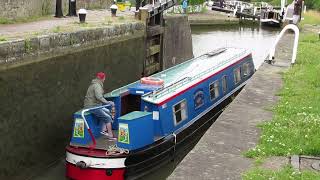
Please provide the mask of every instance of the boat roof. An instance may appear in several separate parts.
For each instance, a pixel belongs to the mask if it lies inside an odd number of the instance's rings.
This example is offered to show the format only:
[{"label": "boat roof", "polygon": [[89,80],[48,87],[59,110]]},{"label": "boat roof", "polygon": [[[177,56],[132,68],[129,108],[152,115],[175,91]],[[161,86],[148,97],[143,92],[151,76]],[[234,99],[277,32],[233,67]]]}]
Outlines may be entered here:
[{"label": "boat roof", "polygon": [[[237,62],[241,59],[245,57],[249,54],[245,49],[237,48],[229,48],[221,48],[192,59],[180,64],[153,75],[151,77],[161,78],[164,82],[163,87],[157,90],[147,94],[143,95],[142,98],[145,101],[156,104],[160,104],[184,90],[190,87],[204,79],[211,76],[216,73],[233,64]],[[119,96],[123,93],[127,92],[129,88],[137,85],[141,81],[137,81],[128,85],[115,90],[107,94],[106,93],[106,97],[114,97]]]}]

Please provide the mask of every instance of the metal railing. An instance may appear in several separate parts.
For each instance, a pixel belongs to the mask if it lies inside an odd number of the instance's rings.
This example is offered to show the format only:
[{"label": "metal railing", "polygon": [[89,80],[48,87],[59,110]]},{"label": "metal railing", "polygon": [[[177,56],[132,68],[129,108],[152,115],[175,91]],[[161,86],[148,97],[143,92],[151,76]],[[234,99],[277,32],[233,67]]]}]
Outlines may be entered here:
[{"label": "metal railing", "polygon": [[96,107],[85,109],[84,108],[81,112],[81,116],[83,119],[85,123],[87,129],[89,133],[93,143],[91,146],[89,146],[90,149],[94,149],[96,146],[96,141],[93,134],[91,129],[90,128],[88,123],[84,115],[85,113],[90,111],[93,110],[99,109],[107,107],[109,107],[112,105],[108,104],[106,105],[104,105]]},{"label": "metal railing", "polygon": [[292,24],[290,24],[285,26],[277,37],[275,42],[273,46],[270,51],[269,55],[268,63],[274,63],[275,59],[274,61],[275,50],[278,43],[285,33],[286,31],[290,29],[294,31],[295,35],[293,50],[292,55],[291,63],[292,65],[295,64],[297,53],[298,44],[299,38],[299,29],[296,25]]}]

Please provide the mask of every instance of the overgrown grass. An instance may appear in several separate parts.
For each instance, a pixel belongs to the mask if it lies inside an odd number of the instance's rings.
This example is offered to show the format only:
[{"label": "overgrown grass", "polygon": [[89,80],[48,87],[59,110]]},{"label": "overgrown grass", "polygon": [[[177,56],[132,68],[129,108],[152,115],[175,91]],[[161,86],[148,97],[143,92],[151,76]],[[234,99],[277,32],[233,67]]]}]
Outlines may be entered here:
[{"label": "overgrown grass", "polygon": [[34,16],[23,18],[11,19],[0,17],[0,24],[8,24],[23,23],[31,22],[35,21],[44,20],[52,18],[53,17],[48,15],[46,16]]},{"label": "overgrown grass", "polygon": [[13,24],[14,23],[13,20],[12,20],[5,18],[0,17],[0,24]]},{"label": "overgrown grass", "polygon": [[57,26],[53,28],[52,31],[52,32],[57,33],[61,32],[61,27],[59,26]]},{"label": "overgrown grass", "polygon": [[305,19],[300,22],[301,25],[309,24],[313,25],[315,24],[320,25],[320,12],[316,11],[307,11],[303,16],[304,18]]},{"label": "overgrown grass", "polygon": [[254,168],[250,170],[250,171],[243,175],[242,174],[242,179],[247,180],[287,180],[291,179],[296,180],[319,180],[320,178],[319,173],[317,173],[309,171],[298,172],[294,171],[294,169],[289,166],[285,166],[287,167],[284,167],[280,170],[279,171],[275,171],[258,168]]},{"label": "overgrown grass", "polygon": [[120,16],[117,18],[121,21],[125,20],[125,17],[124,16]]},{"label": "overgrown grass", "polygon": [[0,36],[0,42],[8,41],[6,40],[8,39],[2,36]]}]

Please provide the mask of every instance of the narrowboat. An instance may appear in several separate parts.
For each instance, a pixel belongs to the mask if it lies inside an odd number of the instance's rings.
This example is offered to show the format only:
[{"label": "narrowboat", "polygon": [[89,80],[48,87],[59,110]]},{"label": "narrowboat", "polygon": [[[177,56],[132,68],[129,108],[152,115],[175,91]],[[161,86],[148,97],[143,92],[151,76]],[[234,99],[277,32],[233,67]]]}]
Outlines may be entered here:
[{"label": "narrowboat", "polygon": [[101,128],[100,124],[90,112],[91,109],[83,109],[74,113],[74,119],[72,135],[70,143],[66,148],[66,177],[77,180],[107,180],[136,179],[173,160],[191,147],[212,124],[215,116],[220,113],[234,95],[238,93],[255,71],[251,53],[244,49],[228,47],[229,48],[221,48],[192,59],[163,71],[115,90],[104,95],[106,99],[115,103],[113,129],[118,136],[116,141],[112,141],[100,134]]}]

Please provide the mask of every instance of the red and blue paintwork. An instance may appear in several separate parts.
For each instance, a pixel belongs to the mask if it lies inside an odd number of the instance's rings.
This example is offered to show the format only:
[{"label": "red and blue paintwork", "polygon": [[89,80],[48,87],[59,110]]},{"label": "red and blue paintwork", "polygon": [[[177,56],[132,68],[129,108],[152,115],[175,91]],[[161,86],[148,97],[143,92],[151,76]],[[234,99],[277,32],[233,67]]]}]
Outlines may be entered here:
[{"label": "red and blue paintwork", "polygon": [[[208,73],[199,80],[193,81],[168,95],[161,98],[156,98],[153,102],[151,96],[156,97],[159,92],[164,91],[172,85],[166,87],[145,85],[138,82],[133,83],[122,88],[115,93],[109,93],[104,96],[115,103],[116,112],[113,127],[118,129],[118,119],[129,113],[133,110],[138,111],[147,111],[155,114],[152,119],[153,123],[153,129],[154,142],[130,151],[127,155],[110,156],[106,155],[106,150],[96,149],[88,147],[79,147],[71,145],[67,146],[66,176],[73,179],[124,179],[128,177],[139,177],[173,159],[182,152],[199,138],[213,122],[214,117],[220,113],[222,108],[230,101],[232,95],[238,93],[255,71],[251,53],[241,53],[243,54],[226,65],[220,67],[211,73]],[[187,105],[187,118],[178,123],[175,122],[173,106],[182,101],[186,99]],[[211,101],[209,87],[212,82],[218,82],[222,84],[222,77],[226,77],[226,88],[223,92],[222,86],[219,86],[220,95]],[[88,157],[93,162],[100,162],[104,161],[110,163],[97,167],[88,167],[84,169],[75,165],[83,159],[88,161]],[[241,75],[240,81],[235,84],[235,78],[234,71],[239,68],[241,69],[247,64],[248,72],[240,71]],[[161,72],[153,76],[161,78]],[[170,74],[174,67],[165,71]],[[127,104],[134,104],[128,109]],[[137,137],[142,134],[136,134]]]}]

